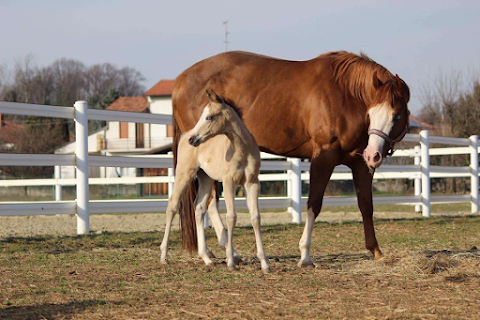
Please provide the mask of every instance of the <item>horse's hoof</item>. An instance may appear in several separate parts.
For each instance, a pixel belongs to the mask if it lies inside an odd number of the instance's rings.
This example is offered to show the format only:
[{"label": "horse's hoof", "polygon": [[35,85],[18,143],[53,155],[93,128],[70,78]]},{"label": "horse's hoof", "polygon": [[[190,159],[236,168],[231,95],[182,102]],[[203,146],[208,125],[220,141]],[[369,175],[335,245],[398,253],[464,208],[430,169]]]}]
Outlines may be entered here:
[{"label": "horse's hoof", "polygon": [[161,259],[160,262],[160,264],[164,265],[168,265],[168,260],[164,259]]},{"label": "horse's hoof", "polygon": [[265,268],[267,269],[262,269],[262,273],[265,274],[270,274],[271,271],[270,268]]},{"label": "horse's hoof", "polygon": [[308,261],[301,261],[298,263],[298,267],[303,268],[315,268],[315,264],[310,260]]},{"label": "horse's hoof", "polygon": [[384,257],[382,253],[379,249],[375,249],[377,250],[373,250],[373,253],[372,251],[375,260],[378,260]]}]

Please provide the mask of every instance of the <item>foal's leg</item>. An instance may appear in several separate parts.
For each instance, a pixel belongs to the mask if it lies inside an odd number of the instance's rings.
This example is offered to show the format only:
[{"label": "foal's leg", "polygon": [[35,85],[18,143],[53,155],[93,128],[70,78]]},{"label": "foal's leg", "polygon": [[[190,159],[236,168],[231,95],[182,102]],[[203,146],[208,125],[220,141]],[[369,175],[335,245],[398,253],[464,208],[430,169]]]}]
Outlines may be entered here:
[{"label": "foal's leg", "polygon": [[219,213],[217,205],[216,192],[215,188],[212,188],[211,196],[212,198],[208,206],[208,210],[209,216],[212,222],[212,224],[216,233],[217,238],[222,249],[224,249],[227,242],[227,231],[224,226]]},{"label": "foal's leg", "polygon": [[178,210],[180,198],[182,194],[188,185],[194,177],[196,173],[196,169],[177,167],[177,172],[173,192],[168,204],[166,212],[166,224],[164,237],[162,242],[160,246],[161,254],[161,264],[167,264],[168,242],[169,236],[173,219],[175,215]]},{"label": "foal's leg", "polygon": [[234,199],[235,201],[235,188],[236,186],[232,179],[226,179],[223,180],[224,193],[225,201],[227,209],[226,219],[227,227],[227,241],[226,250],[227,262],[227,266],[229,270],[234,270],[235,266],[236,266],[233,254],[233,229],[236,223],[237,217],[235,210]]},{"label": "foal's leg", "polygon": [[264,251],[261,234],[261,220],[258,206],[259,186],[259,182],[256,178],[254,182],[246,182],[244,186],[247,196],[247,205],[249,209],[251,217],[251,221],[255,234],[256,243],[257,249],[257,256],[261,263],[261,267],[263,272],[269,272],[269,265]]},{"label": "foal's leg", "polygon": [[203,223],[206,209],[209,198],[214,181],[201,169],[197,174],[199,185],[198,193],[195,202],[195,213],[197,234],[198,248],[198,254],[200,258],[202,258],[206,265],[208,266],[212,264],[212,260],[210,258],[209,251],[206,245],[204,225]]},{"label": "foal's leg", "polygon": [[[219,213],[218,209],[216,195],[216,191],[213,187],[212,195],[212,199],[208,207],[208,212],[218,239],[220,247],[225,250],[225,248],[227,241],[227,231],[225,228]],[[242,262],[241,256],[233,248],[234,261],[236,265]]]},{"label": "foal's leg", "polygon": [[299,267],[315,267],[310,255],[311,237],[315,220],[321,210],[323,201],[324,192],[335,166],[331,161],[326,161],[325,157],[317,156],[312,159],[310,171],[310,184],[308,204],[307,217],[303,233],[299,243],[299,247],[301,252],[301,258],[298,264]]},{"label": "foal's leg", "polygon": [[383,256],[380,250],[375,234],[373,219],[373,209],[372,186],[372,182],[373,176],[370,172],[363,159],[360,158],[353,163],[347,164],[352,170],[354,183],[356,189],[358,206],[362,214],[365,237],[366,248],[371,251],[375,259],[381,258]]}]

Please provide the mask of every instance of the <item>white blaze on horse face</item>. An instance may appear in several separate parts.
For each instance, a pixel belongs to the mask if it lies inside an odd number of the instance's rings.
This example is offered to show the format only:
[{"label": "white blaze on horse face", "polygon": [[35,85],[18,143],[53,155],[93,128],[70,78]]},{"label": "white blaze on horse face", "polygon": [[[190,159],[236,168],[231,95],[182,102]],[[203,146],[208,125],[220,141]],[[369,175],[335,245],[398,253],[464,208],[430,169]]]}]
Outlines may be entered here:
[{"label": "white blaze on horse face", "polygon": [[[370,125],[369,130],[374,129],[381,131],[388,135],[393,127],[393,110],[388,104],[384,103],[373,107],[368,111],[370,120]],[[364,157],[366,162],[368,166],[375,168],[379,166],[383,159],[382,152],[386,141],[378,135],[372,134],[369,137],[368,144],[364,152]]]},{"label": "white blaze on horse face", "polygon": [[192,130],[192,135],[197,135],[200,129],[208,120],[206,120],[206,118],[210,111],[209,109],[209,105],[207,105],[204,109],[201,115],[199,120],[195,126]]}]

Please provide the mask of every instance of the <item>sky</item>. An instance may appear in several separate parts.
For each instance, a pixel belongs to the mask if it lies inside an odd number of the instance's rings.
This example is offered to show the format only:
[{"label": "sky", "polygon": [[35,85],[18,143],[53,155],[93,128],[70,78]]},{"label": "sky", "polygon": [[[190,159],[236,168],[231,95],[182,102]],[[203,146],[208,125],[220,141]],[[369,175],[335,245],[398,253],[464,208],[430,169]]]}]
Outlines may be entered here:
[{"label": "sky", "polygon": [[15,62],[31,54],[39,66],[45,66],[60,58],[76,59],[87,65],[109,62],[119,67],[128,66],[141,72],[146,79],[143,83],[147,90],[161,79],[173,79],[185,69],[198,61],[224,51],[225,30],[223,22],[228,20],[228,50],[244,50],[291,60],[307,60],[329,51],[344,50],[356,53],[363,52],[407,82],[413,94],[409,106],[414,115],[421,107],[422,89],[430,86],[439,73],[460,72],[467,75],[480,69],[480,1],[428,0],[411,1],[343,0],[330,1],[314,0],[263,0],[206,0],[202,1],[154,0],[0,0],[0,63],[11,70]]}]

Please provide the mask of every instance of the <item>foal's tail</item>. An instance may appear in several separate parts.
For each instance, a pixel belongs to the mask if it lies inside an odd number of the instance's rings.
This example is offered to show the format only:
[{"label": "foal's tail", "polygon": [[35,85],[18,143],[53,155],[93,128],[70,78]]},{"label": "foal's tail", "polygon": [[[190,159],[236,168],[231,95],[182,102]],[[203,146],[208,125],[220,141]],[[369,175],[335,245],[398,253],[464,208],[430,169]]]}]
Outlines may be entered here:
[{"label": "foal's tail", "polygon": [[[191,253],[197,250],[197,236],[194,212],[194,201],[196,197],[198,188],[196,180],[193,180],[189,185],[181,197],[179,205],[180,225],[181,229],[182,245],[183,249]],[[174,157],[174,167],[176,170],[178,150],[178,145],[180,140],[181,134],[180,128],[175,120],[175,117],[172,117],[174,133],[172,149]]]}]

